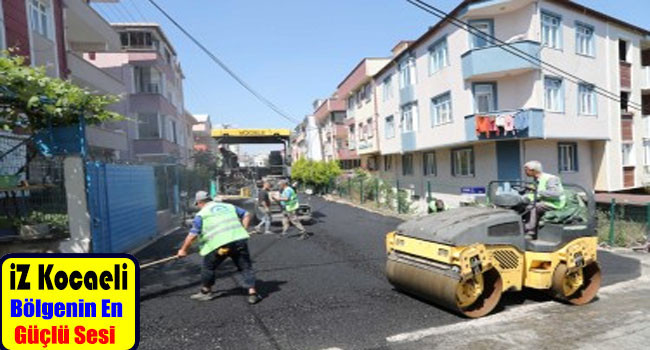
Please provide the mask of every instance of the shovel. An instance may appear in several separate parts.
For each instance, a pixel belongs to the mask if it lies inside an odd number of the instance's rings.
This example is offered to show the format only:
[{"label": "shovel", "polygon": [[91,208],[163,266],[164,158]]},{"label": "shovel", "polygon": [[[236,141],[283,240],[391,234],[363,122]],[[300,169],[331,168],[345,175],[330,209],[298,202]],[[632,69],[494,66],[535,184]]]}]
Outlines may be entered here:
[{"label": "shovel", "polygon": [[148,268],[161,264],[171,261],[179,259],[178,256],[174,255],[169,257],[158,260],[144,264],[140,265],[140,269],[142,270]]}]

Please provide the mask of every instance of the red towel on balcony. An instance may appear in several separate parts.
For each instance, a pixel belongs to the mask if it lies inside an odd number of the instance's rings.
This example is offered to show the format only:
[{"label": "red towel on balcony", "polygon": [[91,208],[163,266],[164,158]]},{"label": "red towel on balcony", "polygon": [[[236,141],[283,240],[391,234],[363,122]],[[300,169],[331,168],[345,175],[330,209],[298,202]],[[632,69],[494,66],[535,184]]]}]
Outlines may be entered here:
[{"label": "red towel on balcony", "polygon": [[485,134],[488,139],[491,128],[491,123],[490,119],[492,119],[488,116],[481,116],[477,115],[475,118],[477,136],[482,136],[480,135]]}]

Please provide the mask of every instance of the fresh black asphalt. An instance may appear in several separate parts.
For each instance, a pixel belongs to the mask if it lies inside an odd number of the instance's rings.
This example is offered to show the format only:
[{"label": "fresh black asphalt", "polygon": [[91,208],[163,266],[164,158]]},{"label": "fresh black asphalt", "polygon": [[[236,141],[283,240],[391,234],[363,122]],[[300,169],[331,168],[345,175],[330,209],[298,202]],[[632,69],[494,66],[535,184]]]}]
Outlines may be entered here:
[{"label": "fresh black asphalt", "polygon": [[[315,234],[305,242],[292,238],[281,239],[274,236],[253,236],[249,243],[258,280],[259,291],[266,297],[260,304],[248,305],[244,293],[238,288],[236,269],[229,262],[223,265],[216,286],[226,294],[209,302],[194,301],[188,297],[199,289],[200,258],[196,253],[183,260],[141,271],[140,349],[322,349],[334,347],[345,349],[387,349],[386,336],[468,320],[394,290],[384,276],[384,236],[399,224],[400,220],[371,213],[350,206],[326,201],[317,197],[309,197],[317,222],[307,228]],[[604,274],[603,286],[632,279],[640,276],[640,266],[636,260],[602,252],[599,257]],[[142,263],[175,254],[187,232],[180,231],[163,238],[136,255]],[[546,299],[537,292],[507,293],[501,301],[506,309],[525,303],[535,303]]]}]

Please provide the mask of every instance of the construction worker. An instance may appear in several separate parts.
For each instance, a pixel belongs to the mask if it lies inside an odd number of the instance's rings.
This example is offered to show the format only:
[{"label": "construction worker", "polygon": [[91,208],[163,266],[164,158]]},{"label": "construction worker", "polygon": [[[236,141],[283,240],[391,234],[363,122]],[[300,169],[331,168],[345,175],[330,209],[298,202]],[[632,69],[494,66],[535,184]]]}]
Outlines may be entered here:
[{"label": "construction worker", "polygon": [[529,161],[524,166],[524,171],[527,176],[534,178],[534,185],[530,188],[531,192],[526,195],[530,201],[530,210],[529,219],[525,226],[526,234],[534,238],[540,218],[547,212],[552,210],[556,210],[564,208],[566,204],[566,200],[563,187],[561,181],[557,176],[543,172],[542,164],[538,161]]},{"label": "construction worker", "polygon": [[275,196],[275,201],[280,201],[283,211],[283,229],[281,236],[286,236],[291,223],[301,232],[299,239],[305,239],[309,237],[309,233],[305,229],[297,216],[296,212],[299,207],[298,197],[294,189],[289,186],[288,182],[283,180],[284,181],[280,181],[280,188],[282,192],[280,196]]},{"label": "construction worker", "polygon": [[271,204],[269,192],[271,191],[271,186],[268,181],[264,181],[258,195],[258,206],[262,214],[262,218],[259,224],[255,228],[258,233],[262,233],[261,230],[262,226],[264,226],[264,230],[263,234],[274,234],[270,229],[271,223]]},{"label": "construction worker", "polygon": [[225,260],[230,257],[243,277],[243,287],[248,289],[248,302],[253,305],[263,299],[257,292],[255,286],[255,276],[253,271],[247,242],[249,237],[247,230],[251,218],[246,211],[233,205],[212,200],[206,191],[198,191],[195,196],[195,205],[200,209],[193,221],[193,225],[182,246],[177,253],[177,257],[182,258],[187,256],[189,247],[198,238],[200,245],[199,254],[204,257],[201,272],[202,286],[199,292],[191,296],[192,299],[203,301],[210,300],[218,296],[211,291],[216,279],[215,270]]}]

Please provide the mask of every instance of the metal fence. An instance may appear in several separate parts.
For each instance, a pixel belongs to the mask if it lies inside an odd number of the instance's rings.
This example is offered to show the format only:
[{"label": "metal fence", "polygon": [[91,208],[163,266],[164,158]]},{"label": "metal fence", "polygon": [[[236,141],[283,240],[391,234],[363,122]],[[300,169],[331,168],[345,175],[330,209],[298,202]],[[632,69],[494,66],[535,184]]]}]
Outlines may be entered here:
[{"label": "metal fence", "polygon": [[643,204],[639,203],[617,203],[613,198],[609,203],[605,202],[597,203],[598,227],[598,231],[600,240],[607,243],[611,246],[636,247],[641,247],[647,244],[650,240],[650,203]]},{"label": "metal fence", "polygon": [[46,157],[39,152],[37,143],[29,135],[22,135],[5,132],[0,132],[0,239],[5,241],[17,239],[54,238],[61,238],[69,236],[66,193],[65,189],[63,157],[54,156]]},{"label": "metal fence", "polygon": [[377,178],[362,176],[345,176],[337,179],[324,188],[324,192],[334,194],[362,205],[369,205],[395,212],[398,214],[409,214],[412,210],[412,199],[407,189],[401,187],[398,180],[394,182]]}]

